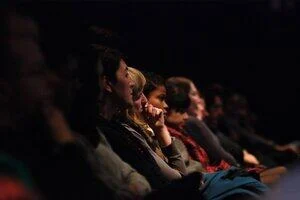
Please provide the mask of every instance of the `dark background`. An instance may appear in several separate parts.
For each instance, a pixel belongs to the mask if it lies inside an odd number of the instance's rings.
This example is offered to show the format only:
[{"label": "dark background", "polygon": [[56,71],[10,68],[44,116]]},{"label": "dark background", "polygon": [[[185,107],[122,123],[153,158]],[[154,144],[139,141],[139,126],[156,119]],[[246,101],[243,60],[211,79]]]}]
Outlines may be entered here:
[{"label": "dark background", "polygon": [[79,27],[93,24],[102,27],[110,29],[118,34],[118,45],[127,56],[129,64],[145,70],[157,72],[166,77],[173,75],[186,76],[193,79],[200,89],[211,83],[218,82],[224,86],[247,96],[253,111],[258,115],[261,125],[261,131],[279,142],[286,142],[292,139],[300,139],[298,125],[299,105],[298,107],[300,85],[298,84],[299,48],[300,19],[296,12],[299,5],[293,1],[289,4],[285,1],[277,7],[272,6],[271,0],[251,1],[229,1],[210,1],[182,2],[169,1],[161,2],[88,2],[80,1],[59,3],[55,2],[33,3],[23,3],[22,7],[30,11],[40,24],[42,40],[45,50],[59,54],[75,47],[79,44],[81,39],[76,37]]}]

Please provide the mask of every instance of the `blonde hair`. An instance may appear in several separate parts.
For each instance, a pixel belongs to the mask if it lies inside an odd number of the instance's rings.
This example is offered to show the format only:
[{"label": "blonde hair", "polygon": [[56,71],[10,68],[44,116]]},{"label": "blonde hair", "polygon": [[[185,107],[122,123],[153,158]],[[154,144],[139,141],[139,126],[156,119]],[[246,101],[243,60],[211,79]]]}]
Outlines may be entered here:
[{"label": "blonde hair", "polygon": [[143,89],[146,83],[146,79],[142,73],[142,72],[132,67],[128,67],[129,76],[134,83],[133,90],[133,96],[134,100],[142,91],[143,93]]},{"label": "blonde hair", "polygon": [[[166,158],[163,154],[161,150],[157,141],[153,139],[154,133],[153,131],[145,121],[139,112],[132,108],[133,109],[128,109],[127,113],[127,117],[137,126],[141,129],[143,137],[144,137],[149,145],[162,159],[166,160]],[[144,87],[146,84],[146,79],[142,72],[132,67],[128,67],[129,76],[133,82],[134,83],[133,90],[133,99],[137,99],[139,95],[143,92]]]},{"label": "blonde hair", "polygon": [[[144,87],[146,83],[146,80],[144,76],[141,71],[137,70],[137,69],[132,67],[128,67],[129,76],[130,78],[133,82],[134,83],[133,88],[133,99],[135,100],[138,98],[139,94],[143,92]],[[128,117],[132,120],[143,129],[146,129],[147,124],[144,121],[142,117],[134,108],[128,110]]]}]

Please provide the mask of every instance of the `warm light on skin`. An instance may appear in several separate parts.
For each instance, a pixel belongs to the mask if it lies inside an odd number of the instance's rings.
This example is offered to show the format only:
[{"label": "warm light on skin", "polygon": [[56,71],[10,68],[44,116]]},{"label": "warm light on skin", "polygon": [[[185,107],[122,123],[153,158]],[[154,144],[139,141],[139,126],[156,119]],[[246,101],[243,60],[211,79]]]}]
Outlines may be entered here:
[{"label": "warm light on skin", "polygon": [[134,97],[137,99],[134,99],[134,107],[137,111],[141,113],[143,110],[143,109],[148,101],[144,94],[142,93],[141,93],[136,96],[138,97]]},{"label": "warm light on skin", "polygon": [[191,82],[190,87],[189,96],[191,103],[188,109],[189,116],[190,115],[196,117],[201,120],[208,115],[208,114],[205,107],[205,102],[203,98],[201,96],[195,85],[192,83]]},{"label": "warm light on skin", "polygon": [[[147,95],[149,106],[150,104],[150,109],[152,106],[153,110],[152,111],[150,110],[149,112],[158,112],[154,110],[158,110],[163,113],[158,114],[160,115],[155,114],[160,117],[159,118],[155,124],[155,125],[160,128],[154,128],[156,136],[158,140],[162,147],[169,146],[172,142],[169,132],[165,124],[165,118],[168,108],[168,106],[165,101],[166,97],[166,90],[165,86],[160,86],[150,92],[148,96]],[[147,110],[149,109],[147,106]]]},{"label": "warm light on skin", "polygon": [[128,67],[124,60],[121,60],[120,62],[120,66],[116,73],[116,80],[117,80],[115,84],[111,84],[112,89],[116,97],[120,98],[120,102],[124,102],[128,105],[132,106],[133,104],[133,83],[129,76]]},{"label": "warm light on skin", "polygon": [[149,103],[150,103],[154,106],[163,110],[164,114],[166,114],[168,109],[168,106],[166,102],[166,88],[163,86],[159,86],[154,90],[149,93],[148,98]]},{"label": "warm light on skin", "polygon": [[163,110],[166,115],[166,119],[168,123],[179,127],[182,127],[185,122],[188,118],[188,115],[185,111],[184,113],[178,112],[172,109],[172,110],[168,110],[168,105],[167,104],[165,100],[166,98],[166,88],[163,86],[159,86],[154,90],[149,93],[148,97],[149,103],[150,103],[154,106]]}]

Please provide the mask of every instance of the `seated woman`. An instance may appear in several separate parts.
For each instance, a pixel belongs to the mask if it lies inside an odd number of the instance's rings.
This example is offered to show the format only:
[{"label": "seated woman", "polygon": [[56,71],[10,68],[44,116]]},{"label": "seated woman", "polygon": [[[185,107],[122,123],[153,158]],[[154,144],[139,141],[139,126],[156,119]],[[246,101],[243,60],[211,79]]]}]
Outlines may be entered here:
[{"label": "seated woman", "polygon": [[[232,166],[230,164],[223,160],[215,164],[211,164],[210,159],[208,155],[204,149],[190,136],[186,134],[181,134],[174,129],[170,127],[170,122],[168,128],[172,136],[176,137],[181,140],[182,140],[188,150],[191,157],[195,160],[200,162],[204,168],[206,172],[213,172],[224,169],[228,169]],[[144,93],[148,99],[150,103],[159,108],[163,109],[166,114],[167,112],[168,106],[165,101],[166,99],[166,89],[164,84],[164,80],[160,77],[154,74],[148,73],[146,75],[147,79],[147,83],[144,89]],[[187,113],[184,114],[185,120],[188,118]],[[166,115],[169,116],[170,112]]]},{"label": "seated woman", "polygon": [[[182,82],[182,78],[174,77],[167,80],[167,91],[168,102],[170,106],[170,111],[167,120],[168,124],[174,128],[173,132],[184,140],[190,141],[191,140],[195,141],[191,135],[197,134],[201,134],[201,129],[197,129],[197,125],[196,120],[190,122],[190,127],[192,123],[193,128],[184,130],[183,127],[187,119],[186,112],[178,112],[181,111],[185,111],[189,108],[191,103],[194,99],[190,97],[189,93],[184,89],[183,85],[187,86],[183,80]],[[254,176],[256,174],[259,179],[263,182],[268,184],[275,183],[279,179],[282,174],[286,173],[286,169],[283,167],[278,167],[270,169],[266,169],[266,167],[262,166],[256,166],[253,168],[245,168],[248,172],[252,172]],[[194,131],[194,133],[188,132],[185,131]],[[219,142],[215,144],[220,146]],[[214,148],[222,148],[217,146]],[[207,133],[213,134],[207,131]],[[212,150],[212,147],[208,148]],[[186,139],[189,138],[189,140]]]},{"label": "seated woman", "polygon": [[[261,156],[261,157],[268,156],[278,164],[289,164],[297,161],[298,155],[299,153],[297,147],[293,144],[280,145],[273,141],[257,133],[255,119],[254,115],[249,108],[248,101],[244,96],[238,94],[234,94],[226,101],[224,120],[224,125],[226,126],[227,134],[236,142],[245,146],[254,153]],[[264,153],[261,155],[260,151]]]},{"label": "seated woman", "polygon": [[73,55],[73,62],[69,62],[67,67],[74,69],[73,63],[77,64],[78,69],[77,73],[71,71],[67,74],[73,78],[69,80],[69,85],[73,84],[74,85],[80,83],[80,88],[77,88],[76,92],[73,97],[69,92],[70,88],[62,91],[60,96],[64,102],[67,102],[71,105],[70,110],[64,109],[70,119],[72,130],[76,139],[77,143],[85,149],[85,155],[92,167],[95,178],[102,181],[112,191],[114,199],[141,199],[152,191],[149,183],[144,176],[139,173],[132,167],[121,159],[113,150],[100,129],[96,129],[95,121],[97,108],[96,103],[99,95],[101,96],[103,90],[97,85],[99,76],[97,76],[103,69],[100,61],[101,50],[97,48],[86,45],[88,47],[80,49],[80,53]]},{"label": "seated woman", "polygon": [[[295,159],[298,156],[292,152],[296,150],[294,145],[276,145],[273,141],[264,138],[260,136],[256,135],[256,133],[252,134],[254,128],[250,128],[245,122],[248,120],[238,120],[238,118],[245,119],[249,110],[247,110],[247,101],[242,97],[238,95],[233,95],[234,98],[225,99],[226,94],[225,96],[225,89],[221,85],[217,84],[213,84],[207,88],[205,94],[205,98],[209,115],[204,119],[210,128],[217,135],[223,138],[225,137],[230,138],[230,140],[248,150],[257,157],[260,163],[269,167],[285,164]],[[254,116],[250,115],[250,119],[252,120]],[[226,99],[226,104],[224,104]]]},{"label": "seated woman", "polygon": [[[244,184],[247,185],[248,180],[251,182],[249,190],[252,187],[256,188],[255,190],[261,192],[265,190],[265,186],[255,180],[251,177],[246,177],[240,176],[241,174],[239,170],[233,168],[226,171],[221,171],[216,173],[204,174],[204,184],[201,189],[202,196],[208,199],[214,198],[218,199],[222,199],[228,195],[230,196],[228,192],[235,187],[236,191],[231,194],[236,192],[246,194],[251,196],[255,193],[249,193],[242,189]],[[139,117],[139,121],[142,117],[152,128],[153,125],[165,127],[164,122],[164,117],[166,113],[166,104],[161,104],[163,109],[156,108],[152,104],[148,103],[142,92],[139,92],[139,98],[135,99],[135,104],[136,111],[134,114],[135,117]],[[160,102],[166,103],[158,98],[165,98],[162,96],[154,98],[148,100],[155,104],[155,101]],[[137,85],[140,81],[133,80],[134,84],[134,88],[142,88],[142,86]],[[160,120],[154,120],[147,113],[153,114],[152,117],[157,116],[155,117]],[[143,75],[136,70],[132,70],[133,73],[137,72],[139,77]],[[234,176],[234,181],[228,180],[229,177],[233,178]],[[156,129],[154,126],[154,133],[156,134]],[[167,135],[168,131],[163,132]],[[131,70],[129,67],[129,73]],[[247,176],[245,173],[243,175]],[[135,89],[132,90],[135,91]],[[135,92],[132,93],[135,94]]]},{"label": "seated woman", "polygon": [[[147,119],[144,118],[145,112],[146,111],[142,109],[149,106],[147,98],[143,94],[143,89],[146,81],[142,73],[135,68],[129,67],[128,70],[130,76],[134,83],[133,92],[134,105],[133,109],[129,110],[128,115],[133,121],[141,127],[143,131],[143,135],[151,148],[163,159],[168,162],[168,160],[163,154],[161,150],[160,145],[158,141],[159,137],[157,138],[158,135],[155,134],[153,129],[146,123]],[[173,137],[175,145],[179,151],[184,162],[186,166],[187,172],[188,173],[196,171],[200,172],[204,170],[200,162],[194,160],[190,158],[189,154],[185,146],[182,141]],[[158,111],[161,109],[153,108],[154,110]],[[169,137],[169,135],[166,131],[167,137]]]},{"label": "seated woman", "polygon": [[[98,102],[99,109],[97,122],[97,126],[103,133],[113,149],[122,159],[133,167],[144,176],[146,177],[153,189],[161,188],[167,185],[174,180],[180,179],[186,172],[184,163],[171,138],[166,133],[166,128],[158,123],[154,129],[159,136],[158,140],[161,144],[162,150],[164,154],[168,159],[168,164],[156,153],[152,149],[147,142],[143,135],[143,130],[129,118],[127,112],[133,105],[133,83],[129,77],[128,66],[119,52],[115,50],[106,50],[101,58],[103,69],[102,74],[100,74],[98,83],[103,92]],[[160,113],[152,113],[149,106],[148,114],[149,120],[160,121],[157,117]]]},{"label": "seated woman", "polygon": [[[205,101],[200,94],[199,90],[196,87],[192,80],[184,77],[172,77],[167,80],[171,84],[181,88],[183,92],[187,93],[190,100],[190,105],[187,110],[189,117],[184,126],[184,128],[188,134],[190,134],[207,152],[213,163],[223,158],[232,165],[244,165],[244,163],[259,164],[259,162],[256,158],[241,147],[223,134],[218,131],[214,132],[209,128],[204,121],[207,117],[210,117],[208,112],[206,110],[206,106]],[[210,155],[212,151],[215,155]],[[219,110],[220,114],[224,111]],[[234,156],[234,158],[231,157]]]}]

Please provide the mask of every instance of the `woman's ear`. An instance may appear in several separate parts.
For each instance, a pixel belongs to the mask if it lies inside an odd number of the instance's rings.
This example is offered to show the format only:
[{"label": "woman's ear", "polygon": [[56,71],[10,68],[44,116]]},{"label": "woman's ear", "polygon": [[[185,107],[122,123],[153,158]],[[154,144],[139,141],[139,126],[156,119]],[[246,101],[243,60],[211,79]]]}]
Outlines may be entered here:
[{"label": "woman's ear", "polygon": [[103,76],[100,81],[100,84],[104,92],[106,91],[107,92],[111,93],[113,89],[112,86],[111,82],[110,82],[106,76]]}]

